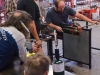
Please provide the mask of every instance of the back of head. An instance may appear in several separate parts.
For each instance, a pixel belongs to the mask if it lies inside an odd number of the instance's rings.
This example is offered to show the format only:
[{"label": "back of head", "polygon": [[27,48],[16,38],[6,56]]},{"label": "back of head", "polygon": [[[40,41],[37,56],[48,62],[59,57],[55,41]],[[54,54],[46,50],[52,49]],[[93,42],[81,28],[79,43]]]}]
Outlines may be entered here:
[{"label": "back of head", "polygon": [[57,9],[58,7],[58,5],[60,1],[65,1],[63,0],[54,0],[54,4]]},{"label": "back of head", "polygon": [[25,27],[29,27],[30,22],[32,22],[32,20],[30,14],[26,13],[28,12],[18,10],[14,12],[10,15],[10,16],[4,23],[0,25],[2,27],[6,27],[13,26],[23,33],[25,36],[27,32],[24,28],[23,28],[20,21],[21,21],[27,26]]},{"label": "back of head", "polygon": [[50,61],[49,57],[48,57],[45,55],[41,53],[37,53],[33,55],[29,57],[28,57],[25,63],[25,71],[26,75],[44,75],[47,71],[48,73]]}]

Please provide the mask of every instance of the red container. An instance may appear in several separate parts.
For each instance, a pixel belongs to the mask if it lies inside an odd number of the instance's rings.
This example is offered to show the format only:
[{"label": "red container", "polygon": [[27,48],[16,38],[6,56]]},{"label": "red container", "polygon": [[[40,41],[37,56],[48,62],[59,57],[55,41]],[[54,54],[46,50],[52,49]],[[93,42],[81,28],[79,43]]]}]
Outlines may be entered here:
[{"label": "red container", "polygon": [[84,13],[86,13],[88,18],[90,18],[91,20],[92,16],[92,12],[91,9],[83,9]]}]

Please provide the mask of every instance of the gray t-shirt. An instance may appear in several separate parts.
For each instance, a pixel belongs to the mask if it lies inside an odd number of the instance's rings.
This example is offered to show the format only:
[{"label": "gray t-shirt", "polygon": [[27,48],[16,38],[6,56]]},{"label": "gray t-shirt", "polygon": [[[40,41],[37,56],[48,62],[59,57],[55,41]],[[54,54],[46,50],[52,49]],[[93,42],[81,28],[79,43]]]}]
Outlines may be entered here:
[{"label": "gray t-shirt", "polygon": [[68,19],[68,15],[75,16],[76,12],[76,11],[71,8],[67,6],[65,6],[64,11],[61,13],[57,12],[54,8],[53,6],[47,13],[46,18],[46,22],[48,23],[52,23],[59,26],[64,25],[68,25],[66,26],[70,25],[67,23],[69,23]]}]

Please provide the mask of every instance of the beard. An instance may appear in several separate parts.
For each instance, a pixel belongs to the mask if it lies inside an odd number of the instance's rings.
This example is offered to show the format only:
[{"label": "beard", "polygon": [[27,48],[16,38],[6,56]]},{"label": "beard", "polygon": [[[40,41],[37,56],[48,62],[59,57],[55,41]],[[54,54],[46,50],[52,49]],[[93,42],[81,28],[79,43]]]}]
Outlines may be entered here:
[{"label": "beard", "polygon": [[57,12],[62,13],[64,11],[58,11],[57,9]]}]

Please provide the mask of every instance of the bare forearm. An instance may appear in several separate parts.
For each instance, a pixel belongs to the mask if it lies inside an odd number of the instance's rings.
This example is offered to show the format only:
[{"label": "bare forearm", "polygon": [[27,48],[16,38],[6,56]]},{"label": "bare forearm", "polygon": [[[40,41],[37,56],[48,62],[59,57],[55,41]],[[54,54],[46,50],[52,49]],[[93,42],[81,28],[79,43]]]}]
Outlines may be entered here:
[{"label": "bare forearm", "polygon": [[59,26],[55,25],[51,23],[50,24],[46,24],[49,26],[55,29],[60,32],[63,32],[62,28]]},{"label": "bare forearm", "polygon": [[76,12],[76,17],[77,17],[85,21],[92,23],[92,20],[81,14],[77,13]]},{"label": "bare forearm", "polygon": [[36,27],[34,21],[30,24],[30,30],[32,34],[36,40],[36,41],[40,40],[38,35],[37,32]]},{"label": "bare forearm", "polygon": [[55,25],[51,23],[50,24],[46,24],[49,26],[56,29],[56,25]]}]

